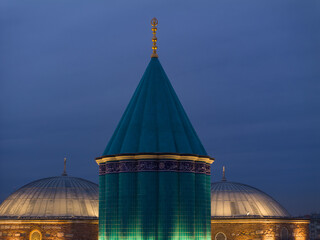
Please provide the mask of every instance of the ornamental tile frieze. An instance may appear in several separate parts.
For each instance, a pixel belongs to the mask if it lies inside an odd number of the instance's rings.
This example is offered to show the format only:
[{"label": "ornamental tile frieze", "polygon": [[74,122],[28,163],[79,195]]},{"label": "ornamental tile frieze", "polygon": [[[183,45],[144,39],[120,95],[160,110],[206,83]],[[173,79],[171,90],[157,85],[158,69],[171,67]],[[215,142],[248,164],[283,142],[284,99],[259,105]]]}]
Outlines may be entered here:
[{"label": "ornamental tile frieze", "polygon": [[186,161],[178,160],[180,161],[174,160],[161,160],[157,159],[157,160],[151,159],[153,160],[134,160],[112,161],[99,164],[99,175],[111,174],[114,173],[137,172],[147,172],[151,171],[168,172],[178,172],[195,173],[199,173],[203,174],[210,175],[210,164],[204,162]]}]

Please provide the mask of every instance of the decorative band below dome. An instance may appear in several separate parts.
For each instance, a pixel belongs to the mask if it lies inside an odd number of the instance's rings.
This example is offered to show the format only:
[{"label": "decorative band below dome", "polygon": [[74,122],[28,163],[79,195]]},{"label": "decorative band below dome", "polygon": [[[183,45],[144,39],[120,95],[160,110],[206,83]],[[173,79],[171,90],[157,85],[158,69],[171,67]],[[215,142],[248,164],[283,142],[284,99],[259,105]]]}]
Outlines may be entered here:
[{"label": "decorative band below dome", "polygon": [[214,158],[207,156],[193,154],[189,154],[167,153],[141,153],[133,154],[135,153],[131,154],[126,154],[108,155],[96,158],[96,162],[99,164],[111,161],[133,160],[161,160],[159,159],[168,160],[174,160],[193,161],[199,161],[211,164],[214,162]]},{"label": "decorative band below dome", "polygon": [[136,172],[150,172],[154,171],[167,172],[179,172],[198,173],[203,174],[210,175],[210,165],[214,159],[206,156],[176,154],[162,153],[160,154],[148,153],[145,154],[115,155],[101,157],[96,159],[96,160],[99,165],[99,174],[102,175],[113,173]]}]

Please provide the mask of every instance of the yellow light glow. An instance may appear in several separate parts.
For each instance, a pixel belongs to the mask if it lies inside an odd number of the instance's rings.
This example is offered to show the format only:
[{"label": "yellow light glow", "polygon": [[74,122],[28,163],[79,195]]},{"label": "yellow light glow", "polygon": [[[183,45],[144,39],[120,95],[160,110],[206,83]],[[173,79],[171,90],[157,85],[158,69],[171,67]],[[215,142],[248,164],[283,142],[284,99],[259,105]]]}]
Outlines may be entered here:
[{"label": "yellow light glow", "polygon": [[214,162],[214,158],[199,156],[186,155],[170,154],[163,154],[165,155],[159,154],[144,154],[146,155],[140,154],[142,155],[126,155],[110,156],[98,158],[97,157],[96,161],[98,164],[107,162],[112,161],[130,160],[134,160],[153,159],[165,159],[180,160],[195,161],[199,161],[211,164]]}]

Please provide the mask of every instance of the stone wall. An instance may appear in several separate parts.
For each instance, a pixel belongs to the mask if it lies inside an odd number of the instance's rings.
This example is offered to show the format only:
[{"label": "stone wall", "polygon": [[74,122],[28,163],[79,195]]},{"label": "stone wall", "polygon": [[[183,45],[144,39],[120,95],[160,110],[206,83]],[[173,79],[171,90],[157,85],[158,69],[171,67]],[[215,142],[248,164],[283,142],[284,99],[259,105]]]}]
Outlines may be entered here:
[{"label": "stone wall", "polygon": [[[286,239],[295,240],[305,240],[309,239],[309,220],[301,219],[222,219],[211,219],[211,228],[212,240],[224,240],[220,238],[215,239],[218,233],[224,233],[220,237],[225,235],[226,239],[225,240],[282,240]],[[41,232],[41,240],[98,240],[98,220],[0,220],[0,240],[30,240],[30,233],[35,230]],[[288,232],[288,238],[284,237],[282,232],[285,228]]]},{"label": "stone wall", "polygon": [[0,220],[0,240],[30,240],[30,233],[36,231],[40,232],[41,240],[98,240],[98,220]]},{"label": "stone wall", "polygon": [[[216,218],[218,219],[212,219],[211,224],[211,228],[212,240],[279,240],[305,240],[309,239],[309,229],[308,231],[309,220],[301,219],[222,219]],[[222,239],[224,235],[227,239]],[[219,233],[223,233],[224,234],[216,235]]]}]

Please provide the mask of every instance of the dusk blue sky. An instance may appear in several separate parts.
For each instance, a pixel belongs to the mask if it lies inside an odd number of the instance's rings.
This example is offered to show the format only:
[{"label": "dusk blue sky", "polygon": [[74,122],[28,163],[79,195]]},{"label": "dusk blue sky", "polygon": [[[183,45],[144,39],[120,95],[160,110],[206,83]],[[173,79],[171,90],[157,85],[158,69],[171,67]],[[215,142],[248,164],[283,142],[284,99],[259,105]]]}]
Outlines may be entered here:
[{"label": "dusk blue sky", "polygon": [[161,62],[208,154],[216,159],[212,167],[212,181],[221,181],[222,165],[226,166],[227,180],[248,184],[264,191],[281,203],[293,215],[320,212],[320,8],[320,0],[251,0],[165,1],[96,1],[66,0],[28,1],[0,0],[0,100],[1,104],[0,133],[0,201],[26,183],[41,178],[59,175],[63,172],[63,158],[68,157],[67,172],[71,175],[98,182],[98,167],[94,160],[101,155],[150,60],[152,35],[150,21],[154,17],[158,17],[158,55]]}]

